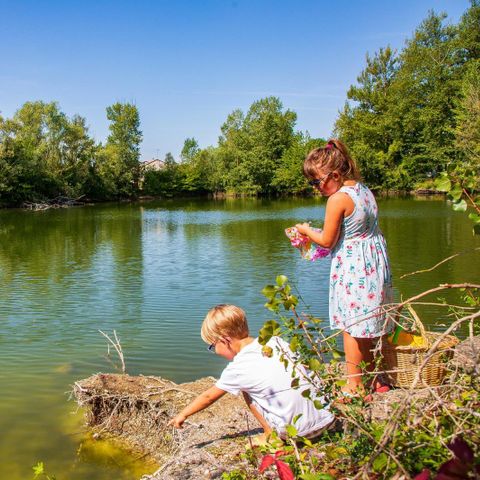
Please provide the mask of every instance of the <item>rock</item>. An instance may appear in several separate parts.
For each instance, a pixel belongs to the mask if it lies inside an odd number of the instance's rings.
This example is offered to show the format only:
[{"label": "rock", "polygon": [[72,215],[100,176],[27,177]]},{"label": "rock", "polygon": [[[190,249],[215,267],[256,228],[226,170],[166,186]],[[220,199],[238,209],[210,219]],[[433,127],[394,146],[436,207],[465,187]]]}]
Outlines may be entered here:
[{"label": "rock", "polygon": [[480,374],[480,336],[474,336],[466,339],[456,346],[454,356],[452,361],[452,365],[469,372],[475,372],[477,375]]}]

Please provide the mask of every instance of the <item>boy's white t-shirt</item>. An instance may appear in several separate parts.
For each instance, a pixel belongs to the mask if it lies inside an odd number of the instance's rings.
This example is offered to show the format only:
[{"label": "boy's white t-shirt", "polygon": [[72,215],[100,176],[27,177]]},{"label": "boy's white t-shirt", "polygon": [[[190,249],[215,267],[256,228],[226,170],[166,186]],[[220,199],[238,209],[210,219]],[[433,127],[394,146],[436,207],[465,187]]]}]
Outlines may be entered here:
[{"label": "boy's white t-shirt", "polygon": [[299,436],[307,436],[316,432],[332,422],[334,417],[327,407],[318,411],[311,400],[302,397],[301,392],[310,386],[300,376],[300,387],[296,389],[291,387],[292,377],[292,365],[289,361],[287,368],[279,358],[283,351],[293,358],[293,354],[285,341],[278,337],[272,337],[267,344],[273,351],[272,357],[268,357],[262,353],[262,348],[257,339],[243,348],[225,368],[216,384],[218,388],[235,395],[244,392],[248,393],[254,404],[271,427],[281,436],[285,436],[285,426],[293,423],[294,418],[300,414],[302,415],[294,424]]}]

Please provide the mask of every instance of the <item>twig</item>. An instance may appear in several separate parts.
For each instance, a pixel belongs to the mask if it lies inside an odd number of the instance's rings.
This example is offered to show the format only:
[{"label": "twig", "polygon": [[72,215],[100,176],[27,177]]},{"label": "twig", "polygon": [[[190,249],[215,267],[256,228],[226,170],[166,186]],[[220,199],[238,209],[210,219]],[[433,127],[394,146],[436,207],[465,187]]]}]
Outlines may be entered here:
[{"label": "twig", "polygon": [[[452,259],[465,254],[472,253],[472,251],[472,249],[468,251],[460,252],[446,258],[436,264],[430,268],[407,273],[399,277],[401,279],[414,275],[421,273],[429,272],[435,269],[439,266],[448,261]],[[478,250],[480,250],[480,247],[475,247],[473,251]]]},{"label": "twig", "polygon": [[115,341],[112,340],[109,335],[100,330],[98,330],[108,341],[114,348],[116,351],[120,359],[122,367],[122,373],[125,373],[126,369],[125,364],[124,357],[121,345],[115,330],[113,330]]}]

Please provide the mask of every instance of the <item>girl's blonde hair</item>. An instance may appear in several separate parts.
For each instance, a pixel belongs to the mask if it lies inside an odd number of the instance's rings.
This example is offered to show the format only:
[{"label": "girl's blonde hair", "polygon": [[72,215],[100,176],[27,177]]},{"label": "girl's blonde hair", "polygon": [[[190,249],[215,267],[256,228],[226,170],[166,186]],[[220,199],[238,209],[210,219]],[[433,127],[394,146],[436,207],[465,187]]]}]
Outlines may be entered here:
[{"label": "girl's blonde hair", "polygon": [[201,338],[207,343],[212,343],[221,338],[226,336],[237,339],[242,339],[249,336],[249,330],[245,312],[240,308],[234,305],[221,304],[212,308],[207,314],[202,324],[201,331]]},{"label": "girl's blonde hair", "polygon": [[337,171],[343,180],[360,180],[361,176],[355,161],[350,155],[346,146],[339,139],[330,139],[324,147],[320,147],[313,150],[307,155],[303,165],[303,170],[304,176],[310,179],[316,179],[320,170],[331,172]]}]

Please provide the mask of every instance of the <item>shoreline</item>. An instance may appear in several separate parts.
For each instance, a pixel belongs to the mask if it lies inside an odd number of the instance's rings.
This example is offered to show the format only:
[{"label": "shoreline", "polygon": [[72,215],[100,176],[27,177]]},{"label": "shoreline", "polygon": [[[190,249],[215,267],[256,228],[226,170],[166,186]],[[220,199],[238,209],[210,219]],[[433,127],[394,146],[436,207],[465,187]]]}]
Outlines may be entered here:
[{"label": "shoreline", "polygon": [[[273,195],[254,195],[230,193],[220,192],[222,193],[210,193],[202,195],[155,196],[143,195],[133,198],[125,198],[114,200],[95,200],[87,199],[84,201],[76,201],[71,204],[64,204],[48,203],[51,201],[39,202],[24,202],[23,206],[19,205],[14,206],[0,205],[0,210],[46,211],[45,210],[92,206],[113,204],[114,205],[122,204],[145,203],[159,201],[192,200],[192,199],[205,200],[247,199],[265,199],[310,198],[321,197],[321,195],[307,193],[303,194],[280,193]],[[445,192],[426,189],[419,189],[410,191],[398,190],[372,190],[375,196],[379,198],[414,198],[416,197],[424,199],[433,198],[437,199],[446,196]],[[38,204],[38,208],[34,207]]]}]

